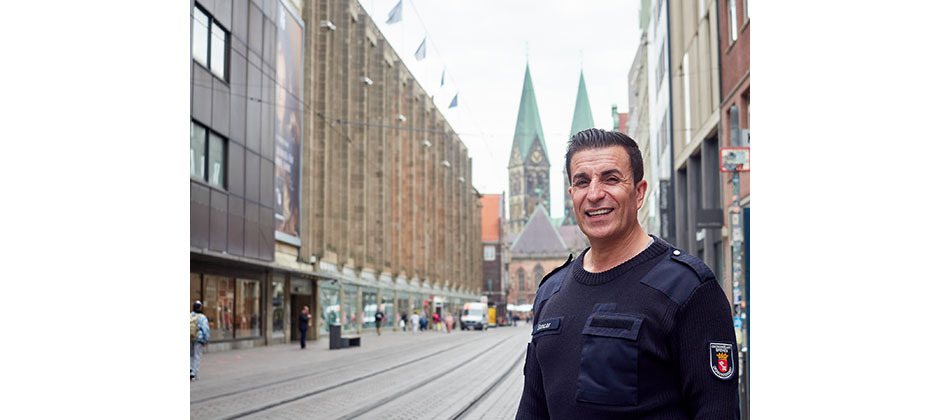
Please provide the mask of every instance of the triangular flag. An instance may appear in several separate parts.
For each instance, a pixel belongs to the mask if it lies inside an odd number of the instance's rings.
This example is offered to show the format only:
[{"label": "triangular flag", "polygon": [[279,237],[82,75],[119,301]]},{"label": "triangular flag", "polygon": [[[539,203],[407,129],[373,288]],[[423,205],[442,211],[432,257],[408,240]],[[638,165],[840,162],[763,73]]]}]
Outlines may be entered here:
[{"label": "triangular flag", "polygon": [[403,10],[402,4],[402,0],[400,0],[393,9],[389,12],[388,17],[386,24],[393,24],[398,22],[402,20]]},{"label": "triangular flag", "polygon": [[442,69],[442,74],[441,79],[440,86],[444,86],[445,80],[445,73],[446,69]]},{"label": "triangular flag", "polygon": [[448,107],[449,108],[453,108],[458,106],[458,94],[455,94],[455,95],[450,104]]},{"label": "triangular flag", "polygon": [[415,53],[415,58],[419,61],[425,58],[426,56],[426,36],[422,41]]}]

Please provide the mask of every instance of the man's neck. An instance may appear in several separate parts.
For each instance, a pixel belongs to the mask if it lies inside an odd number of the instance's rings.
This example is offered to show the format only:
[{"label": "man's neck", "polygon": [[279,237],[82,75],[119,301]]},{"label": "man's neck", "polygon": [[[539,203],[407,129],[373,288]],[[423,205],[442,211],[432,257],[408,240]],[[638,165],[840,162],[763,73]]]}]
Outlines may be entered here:
[{"label": "man's neck", "polygon": [[590,248],[583,258],[583,267],[585,271],[596,273],[605,271],[617,266],[631,259],[643,251],[648,245],[651,238],[644,232],[641,226],[637,225],[622,240],[616,241],[592,243]]}]

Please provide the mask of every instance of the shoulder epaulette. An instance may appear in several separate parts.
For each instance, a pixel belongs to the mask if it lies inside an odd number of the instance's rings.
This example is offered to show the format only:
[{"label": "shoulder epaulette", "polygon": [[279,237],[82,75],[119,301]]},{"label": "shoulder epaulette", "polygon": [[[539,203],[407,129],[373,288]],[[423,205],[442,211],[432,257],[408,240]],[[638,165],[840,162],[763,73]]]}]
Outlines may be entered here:
[{"label": "shoulder epaulette", "polygon": [[535,300],[533,304],[534,315],[533,320],[538,321],[543,304],[559,290],[570,270],[569,266],[574,257],[570,253],[568,260],[562,265],[556,268],[543,278],[536,293]]},{"label": "shoulder epaulette", "polygon": [[544,282],[550,277],[554,274],[568,265],[573,259],[573,255],[569,253],[569,256],[565,263],[557,267],[550,272],[542,278],[539,284],[540,288]]},{"label": "shoulder epaulette", "polygon": [[710,278],[715,278],[715,276],[711,270],[698,258],[690,254],[675,250],[671,256],[673,260],[679,261],[692,269],[697,275],[702,283]]},{"label": "shoulder epaulette", "polygon": [[641,282],[665,294],[675,303],[681,305],[688,299],[696,288],[706,281],[715,277],[709,268],[699,259],[689,254],[673,249],[669,258],[665,258],[658,264],[643,278]]}]

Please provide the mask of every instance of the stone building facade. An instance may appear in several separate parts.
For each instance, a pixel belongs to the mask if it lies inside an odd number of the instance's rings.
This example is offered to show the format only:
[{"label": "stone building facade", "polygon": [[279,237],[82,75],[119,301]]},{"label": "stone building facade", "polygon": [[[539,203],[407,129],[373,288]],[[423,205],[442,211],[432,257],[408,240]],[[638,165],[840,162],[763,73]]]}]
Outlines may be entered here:
[{"label": "stone building facade", "polygon": [[356,0],[192,1],[191,222],[191,300],[205,301],[213,335],[210,351],[286,342],[297,337],[296,318],[301,307],[309,306],[314,317],[313,339],[327,331],[328,323],[341,323],[346,331],[361,332],[375,327],[371,315],[382,306],[390,329],[403,310],[449,311],[467,301],[480,299],[482,258],[479,193],[472,187],[471,159],[465,146]]},{"label": "stone building facade", "polygon": [[667,2],[669,30],[672,94],[673,157],[676,219],[676,246],[700,258],[715,272],[725,291],[729,290],[727,279],[723,274],[724,251],[720,225],[705,226],[706,219],[721,207],[721,192],[719,160],[720,85],[718,41],[718,0],[705,0],[700,2]]}]

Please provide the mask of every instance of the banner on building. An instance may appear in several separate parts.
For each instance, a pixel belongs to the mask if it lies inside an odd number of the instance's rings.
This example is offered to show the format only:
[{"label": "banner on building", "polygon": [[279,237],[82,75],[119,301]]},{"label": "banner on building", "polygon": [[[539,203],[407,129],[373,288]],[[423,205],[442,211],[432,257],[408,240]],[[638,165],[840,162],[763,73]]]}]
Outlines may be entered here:
[{"label": "banner on building", "polygon": [[282,3],[277,2],[277,36],[275,116],[275,199],[276,239],[300,246],[301,213],[301,153],[303,126],[303,104],[301,99],[303,91],[303,48],[304,42],[303,21],[290,9]]}]

